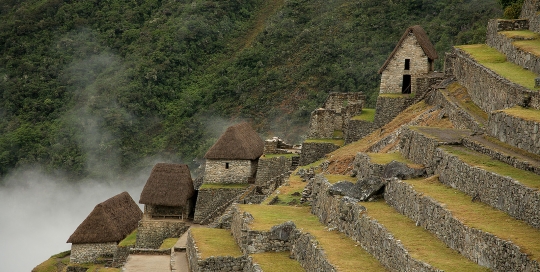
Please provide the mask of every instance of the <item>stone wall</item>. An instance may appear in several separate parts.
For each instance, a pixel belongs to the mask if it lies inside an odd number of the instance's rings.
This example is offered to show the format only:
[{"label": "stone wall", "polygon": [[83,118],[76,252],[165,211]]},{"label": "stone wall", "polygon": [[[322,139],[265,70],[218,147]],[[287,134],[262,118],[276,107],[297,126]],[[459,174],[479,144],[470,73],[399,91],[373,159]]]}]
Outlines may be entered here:
[{"label": "stone wall", "polygon": [[106,255],[113,256],[117,249],[117,242],[110,242],[108,243],[99,243],[77,244],[72,244],[71,248],[70,263],[91,263],[96,261],[100,257]]},{"label": "stone wall", "polygon": [[299,235],[292,245],[291,250],[291,254],[300,264],[306,271],[315,271],[334,272],[339,270],[330,263],[327,259],[323,249],[317,247],[318,243],[314,237],[308,233],[300,233]]},{"label": "stone wall", "polygon": [[268,182],[274,178],[289,172],[291,168],[292,163],[292,159],[289,157],[280,156],[280,157],[265,158],[263,157],[259,160],[256,179],[254,184],[261,186],[265,186],[266,188]]},{"label": "stone wall", "polygon": [[481,265],[496,271],[539,271],[540,269],[538,262],[531,260],[525,253],[521,252],[519,247],[508,241],[503,240],[489,233],[465,225],[453,216],[451,212],[444,208],[442,205],[431,198],[415,191],[411,186],[402,181],[396,179],[389,182],[386,187],[385,194],[385,199],[388,204],[392,206],[401,213],[405,215],[435,235],[450,247],[471,260]]},{"label": "stone wall", "polygon": [[201,224],[206,224],[213,220],[226,210],[226,209],[234,200],[245,192],[247,188],[217,188],[213,189],[199,189],[197,200],[194,218],[194,223]]},{"label": "stone wall", "polygon": [[[415,35],[410,32],[393,56],[391,60],[387,65],[382,73],[381,77],[380,92],[381,94],[388,93],[402,93],[403,75],[411,75],[411,87],[412,93],[415,93],[417,89],[416,80],[417,77],[427,74],[430,70],[431,66],[426,55],[417,40]],[[409,70],[405,70],[405,60],[410,59],[410,66]]]},{"label": "stone wall", "polygon": [[438,271],[438,270],[423,262],[414,259],[397,239],[382,225],[365,213],[366,208],[360,205],[357,199],[346,197],[332,195],[327,192],[331,185],[322,175],[317,175],[313,183],[312,196],[313,201],[312,206],[312,213],[316,215],[322,223],[335,228],[344,233],[352,239],[357,242],[367,251],[377,259],[388,269],[394,271]]},{"label": "stone wall", "polygon": [[506,176],[502,176],[465,163],[455,156],[446,152],[439,147],[435,152],[434,156],[438,158],[437,163],[436,172],[439,176],[439,180],[443,183],[459,190],[465,193],[478,198],[478,200],[507,213],[513,217],[526,222],[536,228],[540,228],[540,195],[540,191],[525,186],[518,181]]},{"label": "stone wall", "polygon": [[334,92],[330,93],[324,104],[323,108],[336,111],[338,113],[344,113],[348,112],[355,115],[360,114],[365,99],[365,95],[361,92],[351,93],[338,93]]},{"label": "stone wall", "polygon": [[365,153],[359,152],[355,157],[353,164],[353,170],[356,175],[356,178],[359,179],[367,178],[375,176],[376,177],[382,177],[384,171],[385,165],[382,165],[371,162],[370,156]]},{"label": "stone wall", "polygon": [[540,17],[538,13],[540,9],[540,3],[536,0],[525,0],[522,7],[521,13],[519,18],[523,19],[527,19],[529,23],[529,29],[537,33],[540,33]]},{"label": "stone wall", "polygon": [[415,98],[411,96],[395,97],[380,96],[377,98],[375,118],[374,122],[376,127],[381,127],[389,122],[395,118],[399,114],[408,107],[413,104]]},{"label": "stone wall", "polygon": [[490,113],[488,127],[488,133],[501,141],[529,152],[540,155],[540,123],[533,121],[524,119],[510,115],[503,111],[498,111]]},{"label": "stone wall", "polygon": [[[488,22],[488,33],[486,42],[489,46],[494,48],[505,55],[506,55],[507,60],[538,74],[540,73],[540,57],[526,51],[524,51],[514,46],[513,43],[516,39],[512,39],[502,34],[498,34],[499,29],[506,29],[512,27],[501,27],[502,22],[506,22],[510,25],[510,22],[493,19]],[[527,29],[529,24],[522,26],[523,24],[518,22],[528,22],[525,20],[513,20],[517,26],[513,28],[521,29],[520,27],[527,27],[522,29]]]},{"label": "stone wall", "polygon": [[335,130],[342,130],[343,124],[343,120],[342,115],[334,110],[326,109],[315,109],[311,114],[307,136],[309,138],[332,138]]},{"label": "stone wall", "polygon": [[190,232],[188,234],[186,252],[190,269],[190,272],[203,272],[226,271],[244,271],[242,272],[261,271],[253,269],[251,259],[248,259],[245,255],[240,257],[222,256],[213,256],[203,259],[200,254],[197,247],[196,242]]},{"label": "stone wall", "polygon": [[204,179],[204,183],[248,183],[250,178],[254,177],[256,172],[257,166],[257,161],[249,160],[213,160],[207,159],[206,161]]},{"label": "stone wall", "polygon": [[372,132],[377,128],[373,122],[366,121],[362,120],[350,120],[347,124],[344,129],[344,132],[345,144],[348,144],[358,140],[366,136]]},{"label": "stone wall", "polygon": [[486,112],[508,108],[518,105],[525,107],[531,107],[536,109],[540,109],[540,93],[536,91],[532,91],[509,81],[483,66],[475,61],[466,53],[462,49],[454,48],[451,53],[447,53],[445,67],[446,71],[453,74],[461,85],[467,88],[469,94],[473,102]]},{"label": "stone wall", "polygon": [[178,220],[143,220],[139,221],[136,243],[135,248],[142,248],[155,249],[159,248],[163,241],[168,238],[177,238],[187,231],[188,227],[184,221]]},{"label": "stone wall", "polygon": [[325,157],[329,153],[339,148],[340,147],[332,143],[324,143],[308,142],[304,142],[302,146],[302,150],[299,161],[299,165],[304,166],[302,165],[307,165]]},{"label": "stone wall", "polygon": [[123,266],[127,260],[128,257],[130,253],[130,249],[134,246],[117,246],[117,248],[115,252],[113,257],[113,261],[111,266],[114,267],[119,268]]}]

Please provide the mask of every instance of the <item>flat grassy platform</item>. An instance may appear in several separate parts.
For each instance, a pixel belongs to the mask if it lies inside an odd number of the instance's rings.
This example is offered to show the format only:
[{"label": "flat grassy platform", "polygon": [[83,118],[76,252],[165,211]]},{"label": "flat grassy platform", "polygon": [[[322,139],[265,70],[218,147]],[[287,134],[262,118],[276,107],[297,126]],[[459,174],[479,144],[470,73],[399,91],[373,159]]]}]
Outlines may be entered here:
[{"label": "flat grassy platform", "polygon": [[168,238],[164,240],[160,246],[159,250],[160,249],[171,249],[176,243],[179,239],[180,238]]},{"label": "flat grassy platform", "polygon": [[514,107],[502,110],[500,111],[504,112],[509,115],[518,117],[519,118],[529,121],[540,123],[540,110],[531,109],[527,108],[523,108],[519,106]]},{"label": "flat grassy platform", "polygon": [[448,143],[460,143],[463,138],[471,134],[471,130],[454,129],[448,128],[426,127],[414,126],[410,126],[409,128],[422,134],[427,137],[435,140],[439,142]]},{"label": "flat grassy platform", "polygon": [[297,261],[289,257],[290,253],[288,252],[267,252],[265,253],[260,253],[251,255],[255,263],[259,264],[264,272],[301,272],[305,271]]},{"label": "flat grassy platform", "polygon": [[526,52],[528,52],[536,56],[540,56],[540,35],[532,31],[528,30],[519,30],[515,31],[507,31],[499,32],[499,34],[502,34],[509,38],[514,39],[513,44],[516,47]]},{"label": "flat grassy platform", "polygon": [[505,176],[511,177],[526,186],[535,189],[540,189],[540,175],[537,175],[531,172],[515,168],[503,162],[493,159],[490,157],[464,147],[456,146],[439,146],[444,150],[449,153],[456,156],[464,162],[470,165],[475,166],[490,172]]},{"label": "flat grassy platform", "polygon": [[370,122],[373,122],[375,117],[375,109],[373,109],[363,108],[361,114],[353,117],[352,120],[358,120]]},{"label": "flat grassy platform", "polygon": [[205,183],[200,187],[200,191],[202,189],[244,189],[250,186],[252,184],[232,184],[214,183]]},{"label": "flat grassy platform", "polygon": [[263,201],[262,205],[266,205],[276,197],[278,198],[278,201],[272,205],[299,205],[299,201],[301,197],[301,194],[307,183],[302,181],[301,177],[296,174],[296,170],[289,178],[288,184],[285,184],[281,186],[276,190],[268,197]]},{"label": "flat grassy platform", "polygon": [[339,175],[331,174],[327,174],[323,176],[332,184],[336,183],[340,181],[348,181],[354,183],[358,182],[357,181],[357,178],[349,176],[350,175]]},{"label": "flat grassy platform", "polygon": [[375,219],[382,224],[393,234],[396,239],[400,240],[412,257],[418,260],[421,260],[439,269],[446,271],[489,271],[489,269],[482,267],[449,248],[433,234],[421,227],[416,226],[412,220],[405,216],[399,213],[393,208],[384,202],[384,200],[373,202],[363,202],[362,205],[366,207],[368,216]]},{"label": "flat grassy platform", "polygon": [[515,219],[507,214],[488,205],[480,202],[472,202],[470,196],[460,191],[440,183],[437,177],[432,177],[425,179],[416,179],[403,181],[413,186],[415,190],[423,194],[432,198],[443,205],[447,209],[457,218],[466,225],[475,228],[491,233],[500,238],[506,240],[510,240],[520,247],[522,251],[530,255],[530,259],[539,260],[540,256],[540,230],[534,228],[522,221]]},{"label": "flat grassy platform", "polygon": [[202,258],[205,259],[212,256],[224,256],[239,257],[243,255],[240,248],[236,243],[230,231],[226,229],[204,228],[191,228],[190,231],[194,239]]},{"label": "flat grassy platform", "polygon": [[343,146],[345,142],[343,139],[333,139],[327,138],[329,139],[307,139],[303,142],[306,143],[329,143],[333,144],[337,146]]},{"label": "flat grassy platform", "polygon": [[371,162],[378,164],[384,165],[389,163],[393,161],[395,161],[403,163],[412,168],[414,168],[418,169],[423,167],[422,165],[416,164],[405,158],[404,158],[400,152],[392,152],[390,153],[366,153],[370,158]]},{"label": "flat grassy platform", "polygon": [[513,82],[532,90],[539,88],[535,88],[535,78],[537,77],[535,73],[525,69],[513,63],[507,61],[506,56],[495,49],[490,47],[485,44],[477,44],[475,45],[466,45],[456,46],[456,47],[465,51],[474,59],[484,66],[512,82]]},{"label": "flat grassy platform", "polygon": [[279,157],[291,158],[297,156],[299,156],[299,154],[288,153],[286,154],[265,154],[259,159],[267,159]]},{"label": "flat grassy platform", "polygon": [[359,267],[366,271],[386,271],[386,269],[373,257],[347,236],[337,231],[328,231],[324,225],[320,223],[317,217],[311,214],[309,207],[291,207],[260,205],[239,205],[240,209],[249,212],[255,219],[250,228],[256,230],[268,230],[273,226],[278,225],[287,221],[293,221],[297,227],[309,233],[315,237],[331,263],[339,268],[339,271],[359,271]]}]

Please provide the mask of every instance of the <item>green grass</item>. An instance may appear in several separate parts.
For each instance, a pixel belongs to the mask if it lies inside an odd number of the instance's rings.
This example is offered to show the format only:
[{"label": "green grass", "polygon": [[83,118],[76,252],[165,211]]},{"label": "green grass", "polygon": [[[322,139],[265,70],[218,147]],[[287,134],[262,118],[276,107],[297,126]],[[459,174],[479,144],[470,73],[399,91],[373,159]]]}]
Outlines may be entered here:
[{"label": "green grass", "polygon": [[508,38],[515,39],[536,39],[540,38],[540,35],[532,31],[528,30],[517,30],[513,31],[502,31],[497,33],[504,35]]},{"label": "green grass", "polygon": [[403,157],[401,153],[399,152],[392,152],[390,153],[366,153],[370,158],[371,162],[378,164],[384,165],[389,163],[393,161],[396,161],[404,163],[408,165],[409,167],[414,168],[421,168],[422,166],[414,163]]},{"label": "green grass", "polygon": [[230,230],[223,229],[207,228],[191,228],[190,231],[194,239],[197,246],[202,259],[205,259],[212,256],[224,256],[239,257],[243,255],[239,247],[234,239],[231,234]]},{"label": "green grass", "polygon": [[361,114],[353,117],[352,120],[359,120],[364,121],[373,122],[375,117],[375,109],[373,109],[363,108]]},{"label": "green grass", "polygon": [[[266,205],[276,197],[278,198],[278,201],[272,205],[300,205],[299,200],[300,202],[301,194],[307,183],[302,181],[301,177],[294,173],[289,177],[288,183],[281,186],[276,190],[268,197],[265,200],[262,204]],[[306,202],[304,205],[308,205]]]},{"label": "green grass", "polygon": [[199,188],[202,189],[244,189],[250,186],[250,184],[241,183],[235,184],[214,183],[213,183],[205,183]]},{"label": "green grass", "polygon": [[540,189],[540,176],[528,171],[515,168],[498,160],[493,159],[490,157],[468,149],[463,147],[453,146],[441,146],[442,149],[449,153],[454,155],[467,164],[478,167],[487,171],[501,175],[510,177],[518,181],[528,187],[536,189]]},{"label": "green grass", "polygon": [[179,238],[166,238],[162,243],[159,249],[169,249],[173,247],[174,247]]},{"label": "green grass", "polygon": [[424,228],[416,226],[414,221],[403,215],[381,200],[376,202],[366,202],[361,204],[367,208],[367,215],[373,218],[383,225],[393,234],[396,239],[401,241],[412,257],[416,259],[421,260],[439,269],[446,271],[489,271],[489,269],[480,266],[461,255],[456,251],[450,249],[439,239]]},{"label": "green grass", "polygon": [[413,186],[415,190],[428,196],[443,204],[445,208],[451,211],[453,215],[465,224],[471,227],[491,233],[504,240],[508,240],[512,241],[517,245],[534,260],[539,260],[540,254],[540,230],[534,228],[522,221],[513,218],[507,214],[488,205],[480,202],[472,202],[471,197],[460,191],[445,185],[439,182],[437,177],[431,177],[427,179],[421,179],[405,180],[405,182]]},{"label": "green grass", "polygon": [[135,229],[135,230],[123,239],[118,245],[119,246],[123,247],[135,245],[136,241],[137,233],[137,229]]},{"label": "green grass", "polygon": [[475,45],[468,45],[456,46],[471,55],[476,61],[510,81],[530,89],[535,89],[535,82],[536,74],[506,60],[506,56],[495,49],[490,47],[485,44],[479,44]]},{"label": "green grass", "polygon": [[250,228],[256,230],[267,231],[273,226],[278,225],[287,221],[294,221],[297,227],[314,236],[319,244],[323,249],[328,259],[333,265],[337,266],[339,271],[359,271],[360,266],[365,271],[386,271],[384,267],[373,257],[352,240],[342,233],[335,231],[328,231],[326,227],[319,222],[318,218],[310,213],[310,207],[291,207],[260,205],[239,205],[240,209],[249,212],[255,219]]},{"label": "green grass", "polygon": [[35,272],[56,272],[58,266],[62,266],[63,265],[67,266],[69,264],[70,260],[70,251],[65,251],[60,253],[59,253],[52,256],[47,260],[35,267],[32,271]]},{"label": "green grass", "polygon": [[530,109],[527,108],[523,108],[519,106],[515,106],[515,107],[503,110],[502,111],[510,115],[518,117],[525,120],[537,122],[540,122],[540,110]]},{"label": "green grass", "polygon": [[265,253],[252,254],[254,262],[260,265],[263,271],[268,272],[300,272],[305,271],[296,260],[289,258],[290,252],[267,252]]},{"label": "green grass", "polygon": [[295,154],[290,153],[286,154],[265,154],[259,159],[267,159],[279,157],[291,158],[297,156],[299,156],[299,154]]},{"label": "green grass", "polygon": [[382,93],[384,94],[379,94],[380,97],[391,98],[409,98],[414,97],[414,95],[413,93],[409,94],[393,93]]},{"label": "green grass", "polygon": [[337,146],[343,146],[344,144],[344,140],[342,139],[307,139],[306,138],[305,143],[329,143],[333,144]]},{"label": "green grass", "polygon": [[356,184],[357,178],[349,176],[350,175],[334,175],[326,174],[325,177],[327,179],[329,183],[334,184],[340,181],[348,181]]},{"label": "green grass", "polygon": [[468,93],[466,88],[462,86],[458,83],[453,83],[447,87],[448,93],[455,97],[458,102],[461,106],[463,108],[469,112],[481,118],[484,122],[488,120],[488,114],[472,101]]},{"label": "green grass", "polygon": [[335,138],[337,138],[342,139],[344,134],[343,131],[339,130],[334,130],[332,137]]}]

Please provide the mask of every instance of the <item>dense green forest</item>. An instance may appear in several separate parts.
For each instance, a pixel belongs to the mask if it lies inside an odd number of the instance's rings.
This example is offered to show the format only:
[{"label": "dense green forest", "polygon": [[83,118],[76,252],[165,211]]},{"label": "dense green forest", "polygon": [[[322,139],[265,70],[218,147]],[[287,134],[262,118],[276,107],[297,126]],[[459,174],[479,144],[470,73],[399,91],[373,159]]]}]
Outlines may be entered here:
[{"label": "dense green forest", "polygon": [[310,112],[322,103],[329,92],[364,92],[368,97],[368,105],[374,106],[379,82],[377,71],[408,26],[418,24],[423,26],[441,56],[435,67],[442,69],[444,54],[452,45],[484,42],[487,19],[502,17],[501,0],[334,0],[189,0],[2,0],[0,9],[0,178],[16,167],[39,164],[50,172],[66,174],[74,180],[86,177],[101,178],[107,173],[119,173],[149,162],[152,158],[193,164],[193,160],[202,156],[226,125],[243,120],[251,121],[259,132],[268,136],[280,136],[292,142],[300,140],[308,122]]}]

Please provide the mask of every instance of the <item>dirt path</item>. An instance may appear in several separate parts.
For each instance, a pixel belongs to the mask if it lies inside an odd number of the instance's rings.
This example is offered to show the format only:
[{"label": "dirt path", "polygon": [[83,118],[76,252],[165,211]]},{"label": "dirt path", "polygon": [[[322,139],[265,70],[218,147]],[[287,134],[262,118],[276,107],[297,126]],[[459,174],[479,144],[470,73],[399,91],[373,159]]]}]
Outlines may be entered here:
[{"label": "dirt path", "polygon": [[124,272],[171,272],[170,264],[171,262],[171,255],[130,255],[127,260],[124,266]]}]

